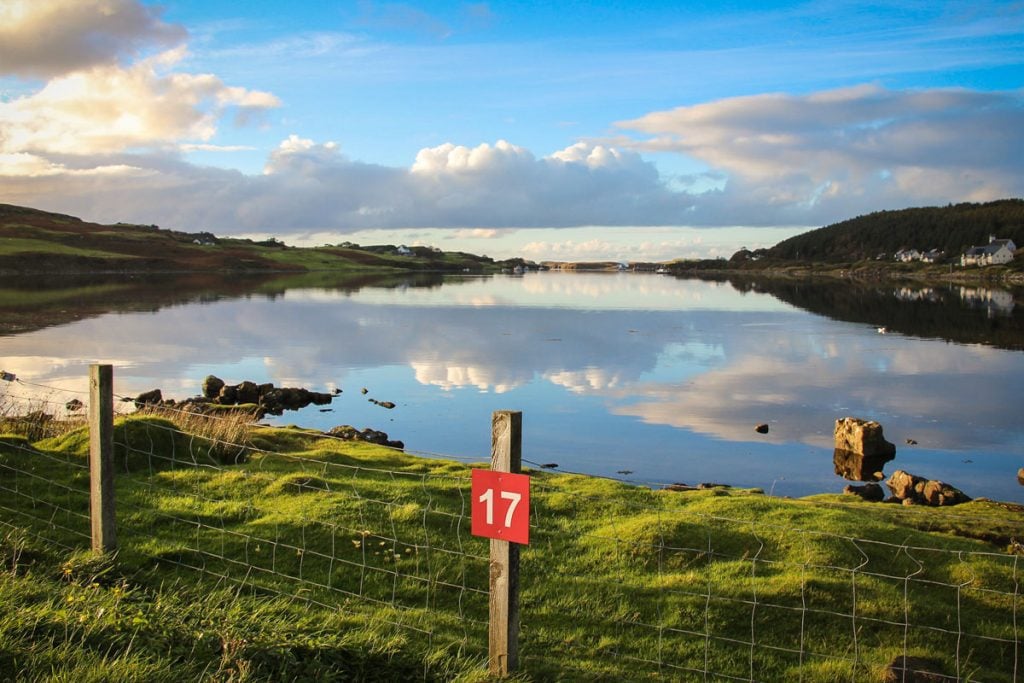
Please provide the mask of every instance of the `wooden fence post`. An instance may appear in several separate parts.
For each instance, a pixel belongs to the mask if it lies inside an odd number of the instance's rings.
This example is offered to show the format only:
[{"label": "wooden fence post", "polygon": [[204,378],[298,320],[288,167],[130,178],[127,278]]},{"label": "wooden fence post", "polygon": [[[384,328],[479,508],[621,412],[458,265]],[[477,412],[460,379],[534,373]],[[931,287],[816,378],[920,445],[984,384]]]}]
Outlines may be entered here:
[{"label": "wooden fence post", "polygon": [[90,471],[90,511],[92,535],[92,550],[97,553],[114,552],[117,547],[114,489],[113,406],[113,376],[112,365],[90,365],[89,441],[90,445],[89,467]]},{"label": "wooden fence post", "polygon": [[[489,654],[489,670],[492,675],[504,676],[518,667],[519,607],[518,603],[519,581],[519,545],[502,540],[490,539]],[[492,440],[491,467],[492,471],[520,473],[522,448],[522,413],[517,411],[495,411],[492,415]]]}]

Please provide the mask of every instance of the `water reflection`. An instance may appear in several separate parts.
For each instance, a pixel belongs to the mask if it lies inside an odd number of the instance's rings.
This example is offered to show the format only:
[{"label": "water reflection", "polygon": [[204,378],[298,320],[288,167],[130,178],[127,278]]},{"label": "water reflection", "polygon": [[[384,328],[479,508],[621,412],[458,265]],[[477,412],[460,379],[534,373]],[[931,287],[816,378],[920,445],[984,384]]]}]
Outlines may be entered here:
[{"label": "water reflection", "polygon": [[[88,363],[114,363],[118,393],[129,395],[158,387],[170,398],[196,395],[203,376],[213,373],[232,383],[249,380],[328,391],[343,389],[330,414],[311,412],[283,419],[325,429],[343,423],[383,429],[413,449],[461,455],[486,454],[490,410],[522,409],[530,459],[603,475],[629,468],[641,479],[668,481],[727,481],[795,495],[834,488],[832,476],[874,475],[876,464],[828,463],[835,419],[847,415],[879,420],[898,443],[911,438],[921,445],[899,453],[900,467],[949,481],[975,495],[1023,499],[1014,478],[1024,454],[1019,418],[1024,354],[994,348],[993,339],[1008,340],[1021,323],[1013,310],[989,328],[988,310],[969,308],[953,289],[940,293],[865,294],[861,312],[849,292],[797,283],[735,286],[646,275],[539,274],[518,278],[408,281],[291,287],[269,280],[220,292],[213,288],[141,296],[138,289],[128,309],[61,320],[60,324],[0,339],[3,368],[38,383],[85,390]],[[927,321],[930,333],[949,325],[936,319],[941,310],[962,326],[989,329],[988,345],[961,345],[910,336],[911,321]],[[371,397],[398,402],[398,409],[384,412],[366,401],[358,389],[369,386]],[[832,303],[830,318],[805,312]],[[880,322],[903,334],[877,335]],[[973,338],[984,330],[960,329],[957,334]],[[761,422],[771,425],[768,435],[754,432]]]},{"label": "water reflection", "polygon": [[835,449],[833,455],[834,470],[836,474],[850,481],[877,482],[885,478],[883,470],[885,464],[895,459],[895,455],[879,456],[881,455],[869,456],[855,452],[842,449]]},{"label": "water reflection", "polygon": [[738,288],[751,291],[763,291],[803,309],[839,320],[869,324],[917,337],[934,338],[963,343],[983,344],[1007,349],[1024,350],[1024,318],[1017,303],[1024,300],[1024,293],[1019,289],[955,285],[935,287],[852,282],[839,284],[808,281],[771,280],[743,280],[735,283]]}]

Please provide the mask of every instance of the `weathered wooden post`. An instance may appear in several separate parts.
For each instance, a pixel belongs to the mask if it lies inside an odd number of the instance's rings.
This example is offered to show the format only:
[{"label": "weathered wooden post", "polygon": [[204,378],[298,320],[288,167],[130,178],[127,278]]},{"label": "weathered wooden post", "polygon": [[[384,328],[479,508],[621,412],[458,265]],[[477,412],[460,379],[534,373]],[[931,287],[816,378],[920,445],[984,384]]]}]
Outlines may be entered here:
[{"label": "weathered wooden post", "polygon": [[[519,581],[519,544],[512,542],[490,538],[490,570],[489,670],[492,675],[504,676],[518,667],[519,607],[518,603]],[[492,437],[491,470],[498,472],[520,473],[522,450],[522,413],[517,411],[495,411],[492,415]]]},{"label": "weathered wooden post", "polygon": [[113,405],[113,366],[93,364],[90,368],[89,438],[90,446],[90,510],[92,537],[92,550],[97,553],[113,552],[117,549],[114,486]]}]

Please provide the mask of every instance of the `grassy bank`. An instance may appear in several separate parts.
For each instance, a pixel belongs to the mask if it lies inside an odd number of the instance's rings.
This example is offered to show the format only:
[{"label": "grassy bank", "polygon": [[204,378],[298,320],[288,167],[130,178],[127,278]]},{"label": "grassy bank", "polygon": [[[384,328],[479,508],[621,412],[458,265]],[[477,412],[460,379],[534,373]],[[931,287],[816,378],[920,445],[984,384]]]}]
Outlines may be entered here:
[{"label": "grassy bank", "polygon": [[[414,455],[299,429],[254,429],[233,433],[184,427],[174,415],[121,417],[116,430],[119,552],[103,559],[88,553],[87,435],[81,427],[34,442],[12,433],[0,439],[0,597],[8,607],[0,618],[0,670],[20,680],[485,680],[488,565],[487,542],[469,534],[469,464]],[[531,545],[522,549],[521,680],[881,680],[886,665],[900,655],[916,656],[921,666],[963,680],[1010,681],[1019,675],[1018,558],[1012,539],[1024,537],[1024,514],[1018,508],[984,500],[942,511],[853,502],[838,495],[789,500],[729,489],[681,492],[644,489],[608,480],[541,471],[533,473]]]}]

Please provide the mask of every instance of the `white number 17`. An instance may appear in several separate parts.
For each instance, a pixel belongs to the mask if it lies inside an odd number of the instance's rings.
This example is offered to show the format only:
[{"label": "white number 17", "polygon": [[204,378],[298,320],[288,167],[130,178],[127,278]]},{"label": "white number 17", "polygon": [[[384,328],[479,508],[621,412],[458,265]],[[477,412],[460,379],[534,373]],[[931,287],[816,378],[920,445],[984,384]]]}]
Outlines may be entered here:
[{"label": "white number 17", "polygon": [[[503,491],[500,494],[501,499],[512,501],[506,513],[504,525],[506,528],[511,527],[514,513],[522,498],[522,493]],[[493,525],[494,509],[493,496],[494,490],[489,488],[479,497],[478,502],[486,503],[486,521],[487,525]]]}]

